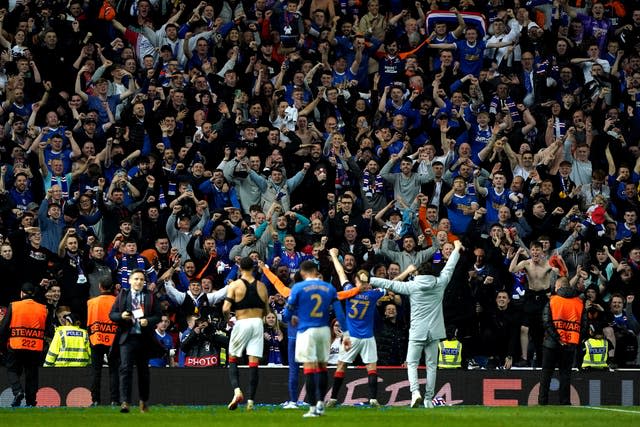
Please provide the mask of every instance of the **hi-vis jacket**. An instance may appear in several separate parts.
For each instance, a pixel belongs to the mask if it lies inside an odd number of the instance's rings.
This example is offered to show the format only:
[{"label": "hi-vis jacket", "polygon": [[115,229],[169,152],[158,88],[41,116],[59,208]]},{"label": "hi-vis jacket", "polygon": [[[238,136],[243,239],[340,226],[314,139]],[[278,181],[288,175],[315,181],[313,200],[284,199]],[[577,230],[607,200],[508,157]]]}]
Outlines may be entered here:
[{"label": "hi-vis jacket", "polygon": [[118,327],[119,326],[108,317],[116,297],[112,295],[101,295],[91,299],[87,302],[88,308],[87,325],[89,334],[89,338],[91,345],[100,345],[111,346],[113,343]]},{"label": "hi-vis jacket", "polygon": [[90,351],[89,340],[87,331],[76,326],[61,326],[56,328],[54,336],[46,356],[44,366],[47,367],[87,367],[90,363]]},{"label": "hi-vis jacket", "polygon": [[42,352],[44,348],[44,340],[47,318],[47,308],[42,304],[38,303],[31,299],[25,299],[20,301],[12,302],[10,309],[10,314],[9,335],[8,344],[10,349],[15,350],[25,350]]}]

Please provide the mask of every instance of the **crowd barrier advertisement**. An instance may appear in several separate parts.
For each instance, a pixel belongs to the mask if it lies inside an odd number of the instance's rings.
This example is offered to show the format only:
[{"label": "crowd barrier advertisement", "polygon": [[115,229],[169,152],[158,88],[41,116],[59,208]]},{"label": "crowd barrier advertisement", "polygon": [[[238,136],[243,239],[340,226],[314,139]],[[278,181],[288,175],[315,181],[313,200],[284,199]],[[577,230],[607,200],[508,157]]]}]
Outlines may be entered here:
[{"label": "crowd barrier advertisement", "polygon": [[[437,377],[436,396],[442,396],[448,405],[477,405],[500,406],[537,405],[541,370],[485,371],[440,370]],[[151,369],[151,403],[170,405],[199,405],[226,404],[232,394],[226,368],[211,368]],[[625,406],[640,405],[640,371],[592,372],[574,372],[572,378],[571,400],[573,405],[614,405]],[[89,369],[79,368],[42,368],[40,372],[40,386],[37,398],[38,406],[89,406],[91,402],[89,388],[91,379]],[[410,403],[410,392],[405,369],[379,369],[379,402],[384,405],[405,406]],[[261,403],[279,404],[287,400],[287,368],[262,368],[256,400]],[[349,369],[344,384],[339,400],[349,405],[367,402],[367,378],[365,369]],[[9,407],[13,398],[4,369],[0,375],[0,407]],[[551,385],[550,404],[557,404],[558,381],[554,379]],[[106,368],[103,373],[103,400],[108,398],[108,374]],[[241,386],[247,387],[249,371],[241,367]],[[304,400],[305,392],[304,387],[300,394],[300,400]],[[424,371],[420,370],[422,381],[424,385]],[[134,396],[135,400],[137,386],[134,382]]]}]

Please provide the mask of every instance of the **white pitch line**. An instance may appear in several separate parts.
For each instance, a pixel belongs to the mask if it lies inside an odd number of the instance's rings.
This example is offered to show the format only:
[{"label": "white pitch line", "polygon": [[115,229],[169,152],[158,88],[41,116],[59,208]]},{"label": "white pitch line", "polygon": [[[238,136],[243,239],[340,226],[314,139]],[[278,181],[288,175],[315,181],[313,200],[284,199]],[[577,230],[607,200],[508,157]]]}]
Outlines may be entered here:
[{"label": "white pitch line", "polygon": [[640,411],[629,410],[610,408],[599,407],[589,406],[574,406],[574,408],[582,408],[596,410],[608,411],[635,414],[640,414]]}]

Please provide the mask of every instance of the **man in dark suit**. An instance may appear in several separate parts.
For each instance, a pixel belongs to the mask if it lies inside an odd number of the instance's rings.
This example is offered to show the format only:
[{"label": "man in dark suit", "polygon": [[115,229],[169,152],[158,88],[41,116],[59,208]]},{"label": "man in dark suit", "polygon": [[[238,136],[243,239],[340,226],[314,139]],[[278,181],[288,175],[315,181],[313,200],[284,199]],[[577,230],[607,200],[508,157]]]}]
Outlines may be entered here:
[{"label": "man in dark suit", "polygon": [[444,171],[444,166],[442,162],[438,161],[433,161],[432,166],[434,175],[434,179],[426,183],[422,184],[421,189],[422,194],[426,195],[430,204],[435,205],[438,209],[440,218],[447,218],[447,211],[442,202],[443,197],[451,190],[451,185],[443,179]]},{"label": "man in dark suit", "polygon": [[516,69],[516,75],[519,81],[518,85],[512,87],[512,92],[515,99],[529,107],[549,99],[549,91],[547,87],[547,64],[543,63],[536,63],[535,54],[530,51],[523,51],[521,57],[521,66]]},{"label": "man in dark suit", "polygon": [[122,289],[113,305],[110,315],[111,320],[118,323],[119,327],[117,343],[120,347],[120,385],[121,413],[128,413],[131,400],[133,365],[137,365],[139,396],[140,400],[139,404],[141,412],[148,412],[147,401],[149,397],[150,385],[150,376],[148,364],[151,349],[155,348],[153,333],[156,325],[161,319],[161,312],[159,303],[145,287],[145,275],[143,270],[137,269],[132,271],[129,277],[130,290]]}]

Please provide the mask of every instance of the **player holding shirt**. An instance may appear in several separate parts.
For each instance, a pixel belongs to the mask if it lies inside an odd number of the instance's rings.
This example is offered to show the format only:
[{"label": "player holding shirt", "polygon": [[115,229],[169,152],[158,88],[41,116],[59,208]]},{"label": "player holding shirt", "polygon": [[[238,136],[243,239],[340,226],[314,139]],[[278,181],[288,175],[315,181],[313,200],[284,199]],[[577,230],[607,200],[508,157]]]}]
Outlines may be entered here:
[{"label": "player holding shirt", "polygon": [[[380,405],[377,399],[377,350],[373,327],[376,303],[387,292],[382,289],[372,289],[369,283],[369,274],[363,270],[356,272],[356,283],[360,290],[359,294],[348,300],[347,319],[346,325],[352,341],[351,349],[347,351],[342,346],[338,359],[337,368],[334,375],[334,382],[330,399],[327,403],[327,407],[336,406],[338,394],[345,376],[347,365],[353,362],[359,354],[366,365],[368,375],[369,405],[376,407]],[[330,254],[341,284],[346,291],[355,287],[350,283],[338,258],[339,250],[332,247]]]},{"label": "player holding shirt", "polygon": [[[288,357],[289,375],[288,382],[289,400],[283,405],[283,409],[298,409],[297,401],[298,393],[299,365],[295,359],[295,351],[297,332],[297,327],[293,325],[289,324],[287,328],[288,342]],[[282,296],[286,298],[290,297],[291,289],[285,286],[276,274],[275,275],[263,261],[259,261],[259,265],[265,276]],[[351,289],[337,292],[338,300],[344,300],[357,295],[360,291],[360,287],[355,287]]]},{"label": "player holding shirt", "polygon": [[264,284],[253,277],[254,262],[249,256],[240,260],[240,278],[228,284],[227,294],[223,306],[223,313],[228,321],[233,310],[235,312],[236,322],[232,330],[229,343],[229,378],[234,391],[234,396],[227,408],[233,411],[245,399],[239,385],[239,372],[237,363],[246,351],[249,361],[249,371],[250,375],[249,394],[246,409],[253,410],[255,395],[258,383],[258,369],[259,361],[263,354],[264,337],[263,318],[269,311],[267,290]]},{"label": "player holding shirt", "polygon": [[[297,283],[293,286],[289,300],[283,314],[283,321],[297,325],[298,330],[295,354],[296,361],[303,364],[306,381],[306,389],[310,406],[309,412],[304,414],[304,417],[317,417],[324,414],[324,404],[322,400],[326,392],[328,379],[327,370],[327,363],[331,338],[329,324],[329,310],[332,305],[339,323],[346,324],[343,310],[334,287],[330,284],[320,279],[320,274],[315,264],[311,261],[304,261],[299,268],[303,281]],[[349,335],[345,330],[343,341],[345,350],[349,350],[351,346]]]}]

